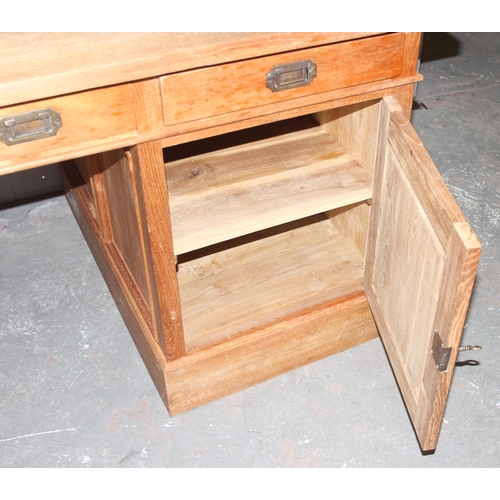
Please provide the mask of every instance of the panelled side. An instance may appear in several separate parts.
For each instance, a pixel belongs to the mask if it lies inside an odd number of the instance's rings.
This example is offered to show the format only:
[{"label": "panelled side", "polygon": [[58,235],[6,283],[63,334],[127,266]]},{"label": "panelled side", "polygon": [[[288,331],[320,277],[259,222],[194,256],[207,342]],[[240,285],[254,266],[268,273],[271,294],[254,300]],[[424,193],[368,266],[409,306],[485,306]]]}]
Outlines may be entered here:
[{"label": "panelled side", "polygon": [[[143,334],[149,337],[160,346],[166,358],[171,360],[185,353],[178,291],[176,280],[166,279],[169,275],[175,276],[175,259],[165,239],[170,237],[168,210],[164,208],[166,197],[166,182],[160,148],[156,151],[155,143],[128,150],[116,150],[80,160],[78,170],[71,164],[66,164],[64,169],[71,180],[72,188],[88,219],[100,247],[124,291],[130,306],[143,328]],[[161,216],[153,216],[151,206],[162,205],[157,211]],[[160,171],[160,177],[153,183],[151,171]],[[157,152],[153,158],[145,152],[144,147]],[[158,162],[158,168],[148,162]],[[87,182],[82,178],[82,174],[88,178]]]}]

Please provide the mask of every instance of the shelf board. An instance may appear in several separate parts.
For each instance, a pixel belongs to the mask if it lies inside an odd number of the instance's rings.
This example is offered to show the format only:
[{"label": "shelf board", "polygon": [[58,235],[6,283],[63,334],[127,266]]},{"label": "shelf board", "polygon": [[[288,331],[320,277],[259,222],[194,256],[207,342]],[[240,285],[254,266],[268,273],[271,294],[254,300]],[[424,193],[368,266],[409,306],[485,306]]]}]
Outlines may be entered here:
[{"label": "shelf board", "polygon": [[166,163],[174,249],[177,255],[233,238],[370,198],[372,193],[371,178],[367,171],[334,140],[328,132],[318,126],[311,127],[312,120],[306,116],[295,121],[303,126],[301,130],[280,134],[275,131],[281,124],[274,124],[273,137]]},{"label": "shelf board", "polygon": [[320,214],[306,219],[256,233],[252,242],[250,235],[184,256],[190,260],[180,260],[178,266],[178,278],[186,346],[188,351],[219,342],[229,337],[267,324],[363,289],[363,259],[324,215]]}]

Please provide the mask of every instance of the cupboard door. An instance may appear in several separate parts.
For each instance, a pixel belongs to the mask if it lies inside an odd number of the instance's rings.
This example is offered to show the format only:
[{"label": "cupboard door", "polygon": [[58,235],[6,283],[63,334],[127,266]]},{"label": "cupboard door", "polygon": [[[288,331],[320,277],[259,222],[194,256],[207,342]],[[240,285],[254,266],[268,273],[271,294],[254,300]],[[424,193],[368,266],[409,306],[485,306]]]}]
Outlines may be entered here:
[{"label": "cupboard door", "polygon": [[374,183],[371,218],[367,246],[365,277],[365,290],[384,345],[423,451],[433,450],[436,446],[454,367],[480,254],[480,245],[436,168],[395,98],[385,98],[381,107],[381,130],[386,130],[388,135],[381,133]]}]

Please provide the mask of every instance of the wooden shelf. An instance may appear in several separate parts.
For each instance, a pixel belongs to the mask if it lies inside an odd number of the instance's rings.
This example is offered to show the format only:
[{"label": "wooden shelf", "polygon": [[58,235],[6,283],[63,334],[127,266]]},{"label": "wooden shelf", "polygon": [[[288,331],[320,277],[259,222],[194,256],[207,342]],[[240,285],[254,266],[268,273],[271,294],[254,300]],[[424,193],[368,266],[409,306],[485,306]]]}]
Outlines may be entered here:
[{"label": "wooden shelf", "polygon": [[216,343],[231,336],[253,329],[363,289],[363,258],[337,230],[330,220],[321,214],[270,229],[183,256],[178,263],[178,279],[186,345],[188,351]]},{"label": "wooden shelf", "polygon": [[[371,177],[367,171],[335,141],[331,135],[307,116],[284,123],[284,133],[280,132],[280,123],[266,129],[272,131],[270,137],[168,162],[166,166],[174,246],[174,251],[176,255],[315,214],[368,199],[372,195]],[[225,144],[218,137],[217,147]]]}]

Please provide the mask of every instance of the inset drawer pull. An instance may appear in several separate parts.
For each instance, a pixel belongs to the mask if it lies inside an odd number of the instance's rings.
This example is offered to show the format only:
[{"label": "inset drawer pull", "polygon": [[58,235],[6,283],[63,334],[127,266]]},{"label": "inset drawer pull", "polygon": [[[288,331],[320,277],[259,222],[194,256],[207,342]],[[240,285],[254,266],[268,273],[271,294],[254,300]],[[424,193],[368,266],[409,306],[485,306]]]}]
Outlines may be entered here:
[{"label": "inset drawer pull", "polygon": [[56,135],[62,125],[61,115],[49,108],[30,112],[14,115],[0,119],[0,141],[8,145],[12,145],[44,138]]},{"label": "inset drawer pull", "polygon": [[317,65],[311,60],[297,62],[276,66],[266,75],[266,86],[274,92],[305,86],[310,84],[313,79],[317,76]]}]

